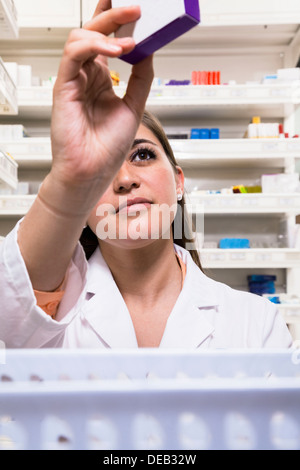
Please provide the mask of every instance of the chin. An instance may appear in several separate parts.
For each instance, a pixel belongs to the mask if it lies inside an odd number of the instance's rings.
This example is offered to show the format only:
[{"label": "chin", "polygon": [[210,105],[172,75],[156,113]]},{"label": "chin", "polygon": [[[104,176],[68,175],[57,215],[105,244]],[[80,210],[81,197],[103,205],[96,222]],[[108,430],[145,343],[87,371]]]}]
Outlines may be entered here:
[{"label": "chin", "polygon": [[152,238],[146,239],[141,238],[132,240],[134,239],[127,238],[127,239],[102,240],[103,243],[107,243],[110,245],[120,249],[132,250],[139,249],[147,247],[156,242],[158,242],[158,239],[150,239]]}]

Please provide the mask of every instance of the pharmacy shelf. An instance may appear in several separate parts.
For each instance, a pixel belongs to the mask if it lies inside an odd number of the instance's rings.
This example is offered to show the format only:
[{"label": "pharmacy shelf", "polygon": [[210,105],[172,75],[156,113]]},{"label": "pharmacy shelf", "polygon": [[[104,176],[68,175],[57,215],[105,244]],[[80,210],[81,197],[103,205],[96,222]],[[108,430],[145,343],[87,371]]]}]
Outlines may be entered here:
[{"label": "pharmacy shelf", "polygon": [[285,249],[281,248],[275,249],[225,249],[205,249],[205,248],[200,251],[201,260],[203,268],[212,269],[216,269],[253,268],[257,269],[261,268],[276,269],[298,268],[300,264],[300,251],[296,249]]},{"label": "pharmacy shelf", "polygon": [[16,162],[5,152],[0,151],[0,189],[9,188],[16,189],[18,182],[18,166]]},{"label": "pharmacy shelf", "polygon": [[23,196],[15,195],[0,196],[0,217],[4,217],[8,218],[15,217],[23,217],[27,213],[34,201],[37,195],[21,195]]},{"label": "pharmacy shelf", "polygon": [[7,72],[0,56],[0,114],[7,115],[14,115],[18,114],[18,105],[17,90],[11,78]]},{"label": "pharmacy shelf", "polygon": [[236,25],[260,25],[279,24],[300,23],[300,8],[298,0],[290,0],[287,2],[272,2],[272,8],[266,8],[266,2],[259,0],[253,0],[250,2],[246,1],[237,3],[235,0],[226,0],[226,2],[219,0],[202,0],[200,5],[201,11],[201,24],[205,26],[220,26],[225,25],[229,26]]},{"label": "pharmacy shelf", "polygon": [[178,164],[186,168],[216,168],[220,167],[239,168],[291,168],[294,170],[294,159],[300,159],[300,139],[287,138],[289,139],[220,139],[216,140],[188,139],[179,139],[169,140]]},{"label": "pharmacy shelf", "polygon": [[288,325],[300,325],[300,305],[296,305],[290,304],[286,303],[288,304],[277,304],[278,309],[282,315]]},{"label": "pharmacy shelf", "polygon": [[[186,168],[221,166],[224,167],[255,167],[259,166],[264,167],[285,167],[289,166],[293,163],[293,159],[300,159],[300,139],[222,139],[218,140],[171,140],[170,142],[175,154],[177,160],[179,164]],[[2,141],[2,148],[11,153],[18,162],[21,167],[28,167],[35,166],[42,167],[51,165],[51,144],[49,138],[26,138],[16,141]]]},{"label": "pharmacy shelf", "polygon": [[[149,95],[147,103],[147,108],[162,119],[170,116],[170,113],[176,113],[177,119],[206,117],[206,119],[213,118],[233,117],[237,118],[242,117],[248,117],[257,114],[264,118],[268,117],[271,118],[285,117],[286,113],[286,104],[295,105],[300,103],[300,88],[297,84],[289,85],[285,84],[279,85],[264,85],[260,84],[256,85],[242,84],[244,85],[205,85],[167,86],[153,87]],[[120,87],[114,87],[118,96],[123,96],[125,90]]]},{"label": "pharmacy shelf", "polygon": [[10,140],[1,142],[1,147],[12,155],[17,162],[20,169],[49,169],[51,165],[52,160],[51,147],[51,142],[50,138],[30,138],[25,137],[25,138],[17,140]]},{"label": "pharmacy shelf", "polygon": [[[286,84],[278,85],[231,85],[195,86],[191,85],[181,86],[160,86],[152,87],[147,103],[147,108],[160,118],[169,117],[176,111],[176,119],[200,117],[216,117],[220,118],[224,116],[247,117],[257,114],[263,118],[267,117],[272,118],[285,117],[286,111],[286,105],[295,105],[300,104],[300,87],[295,84],[290,85]],[[50,119],[52,107],[52,95],[53,91],[51,87],[26,87],[18,89],[19,116],[23,118],[37,118]],[[124,96],[125,86],[116,86],[115,91],[118,96]]]},{"label": "pharmacy shelf", "polygon": [[[209,140],[175,140],[169,140],[178,162],[183,168],[221,167],[242,168],[272,167],[277,168],[281,167],[284,168],[294,167],[294,159],[300,159],[300,139],[231,139]],[[1,141],[1,148],[13,155],[20,167],[39,167],[48,167],[51,163],[51,145],[50,138],[26,138],[16,141]]]},{"label": "pharmacy shelf", "polygon": [[260,214],[264,216],[277,214],[280,215],[284,214],[295,215],[300,214],[300,193],[282,194],[253,193],[243,194],[204,194],[190,193],[187,197],[187,202],[190,207],[190,211],[196,214],[215,215],[238,214],[248,215],[255,214]]},{"label": "pharmacy shelf", "polygon": [[0,38],[5,40],[10,39],[17,39],[19,34],[18,24],[17,19],[17,11],[14,2],[11,0],[0,0]]}]

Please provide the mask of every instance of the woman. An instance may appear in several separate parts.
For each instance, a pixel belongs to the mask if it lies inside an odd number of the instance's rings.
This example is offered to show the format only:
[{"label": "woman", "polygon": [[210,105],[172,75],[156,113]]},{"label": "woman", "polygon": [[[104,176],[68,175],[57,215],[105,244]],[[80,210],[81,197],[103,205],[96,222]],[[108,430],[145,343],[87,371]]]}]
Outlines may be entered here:
[{"label": "woman", "polygon": [[[9,347],[135,347],[202,348],[287,347],[291,346],[291,337],[275,306],[260,297],[236,291],[205,276],[195,250],[186,251],[184,236],[179,240],[177,234],[178,224],[175,217],[179,217],[183,205],[184,175],[177,165],[161,126],[144,108],[153,78],[152,57],[148,58],[133,67],[125,97],[119,100],[114,93],[105,58],[127,54],[135,47],[131,38],[119,39],[109,37],[120,25],[137,20],[140,12],[137,6],[111,9],[109,1],[100,1],[93,19],[83,29],[72,32],[66,44],[55,86],[51,134],[53,164],[30,211],[8,236],[1,247],[0,271],[3,294],[0,301],[0,339]],[[86,252],[78,242],[80,238]]]}]

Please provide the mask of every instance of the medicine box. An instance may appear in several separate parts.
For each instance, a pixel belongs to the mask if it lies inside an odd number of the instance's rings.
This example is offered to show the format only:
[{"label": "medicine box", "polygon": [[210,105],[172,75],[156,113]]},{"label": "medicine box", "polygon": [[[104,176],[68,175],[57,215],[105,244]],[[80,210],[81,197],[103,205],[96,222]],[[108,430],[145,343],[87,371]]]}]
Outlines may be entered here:
[{"label": "medicine box", "polygon": [[219,248],[224,249],[249,249],[250,247],[250,242],[248,239],[232,238],[225,238],[220,240],[219,244]]},{"label": "medicine box", "polygon": [[136,22],[121,26],[116,33],[116,37],[133,37],[136,43],[136,47],[131,53],[121,56],[121,59],[131,64],[135,64],[185,33],[195,26],[200,23],[200,15],[199,0],[163,0],[165,1],[157,0],[112,0],[112,7],[121,7],[133,5],[139,5],[141,9],[141,18]]}]

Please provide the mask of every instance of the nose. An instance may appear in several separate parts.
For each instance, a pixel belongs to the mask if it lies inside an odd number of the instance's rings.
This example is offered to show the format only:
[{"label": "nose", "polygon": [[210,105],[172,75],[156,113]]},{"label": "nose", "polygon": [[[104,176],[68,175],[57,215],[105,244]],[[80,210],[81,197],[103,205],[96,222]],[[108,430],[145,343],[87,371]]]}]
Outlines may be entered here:
[{"label": "nose", "polygon": [[113,182],[113,188],[116,193],[120,194],[130,192],[134,188],[138,188],[140,185],[140,178],[135,170],[128,162],[124,162]]}]

